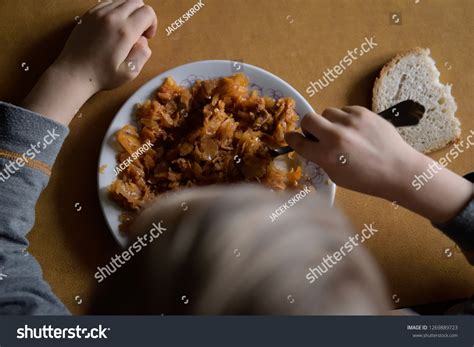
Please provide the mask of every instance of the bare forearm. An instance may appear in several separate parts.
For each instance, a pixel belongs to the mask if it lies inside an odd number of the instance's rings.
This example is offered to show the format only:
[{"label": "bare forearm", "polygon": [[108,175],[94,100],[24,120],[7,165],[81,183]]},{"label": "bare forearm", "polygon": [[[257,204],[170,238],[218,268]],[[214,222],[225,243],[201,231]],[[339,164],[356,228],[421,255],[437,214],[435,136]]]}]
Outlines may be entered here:
[{"label": "bare forearm", "polygon": [[[473,197],[473,187],[472,183],[460,176],[447,169],[442,167],[429,158],[421,154],[412,159],[412,162],[407,164],[400,174],[400,181],[394,187],[386,198],[393,201],[397,201],[401,205],[425,217],[434,223],[443,223],[453,218],[460,213]],[[416,176],[420,176],[429,169],[430,165],[438,169],[432,171],[432,178],[415,187],[412,183]]]},{"label": "bare forearm", "polygon": [[77,75],[66,67],[59,64],[53,64],[43,75],[25,99],[21,105],[23,107],[67,126],[73,118],[76,113],[89,98],[98,91],[94,83],[88,79]]}]

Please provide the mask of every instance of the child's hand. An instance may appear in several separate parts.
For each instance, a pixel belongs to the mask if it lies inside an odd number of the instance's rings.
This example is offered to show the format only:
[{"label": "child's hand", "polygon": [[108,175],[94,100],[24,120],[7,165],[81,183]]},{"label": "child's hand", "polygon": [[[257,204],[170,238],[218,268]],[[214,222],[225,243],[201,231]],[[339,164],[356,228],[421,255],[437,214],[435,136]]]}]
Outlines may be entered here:
[{"label": "child's hand", "polygon": [[83,16],[81,24],[76,26],[58,59],[54,65],[63,69],[67,69],[71,75],[93,85],[96,91],[115,88],[136,77],[152,54],[147,41],[155,35],[157,27],[157,18],[154,11],[150,6],[144,5],[143,0],[119,0],[104,2],[91,9]]},{"label": "child's hand", "polygon": [[302,119],[302,127],[304,131],[313,135],[318,138],[320,142],[314,142],[297,133],[287,133],[287,142],[300,154],[310,160],[319,164],[338,185],[361,192],[379,196],[384,196],[388,188],[398,184],[400,169],[407,163],[411,164],[418,161],[426,162],[425,157],[407,144],[389,122],[365,108],[358,106],[349,106],[342,109],[328,108],[321,115],[309,114]]},{"label": "child's hand", "polygon": [[301,124],[304,132],[314,135],[320,142],[313,142],[297,132],[288,133],[286,137],[287,142],[297,153],[321,166],[336,184],[360,192],[381,197],[398,203],[421,214],[434,221],[444,221],[452,217],[470,200],[472,193],[472,185],[466,180],[445,169],[439,170],[438,174],[419,192],[411,185],[416,175],[421,175],[433,162],[430,158],[418,152],[406,143],[391,124],[379,116],[365,108],[358,106],[351,106],[340,109],[330,108],[325,110],[322,115],[310,114],[304,117]]},{"label": "child's hand", "polygon": [[24,101],[22,106],[66,125],[70,122],[77,111],[90,97],[101,90],[115,88],[135,78],[152,55],[147,40],[155,35],[157,27],[157,18],[154,11],[151,7],[144,4],[142,0],[108,0],[99,4],[84,15],[81,24],[77,24],[58,59],[50,66]]}]

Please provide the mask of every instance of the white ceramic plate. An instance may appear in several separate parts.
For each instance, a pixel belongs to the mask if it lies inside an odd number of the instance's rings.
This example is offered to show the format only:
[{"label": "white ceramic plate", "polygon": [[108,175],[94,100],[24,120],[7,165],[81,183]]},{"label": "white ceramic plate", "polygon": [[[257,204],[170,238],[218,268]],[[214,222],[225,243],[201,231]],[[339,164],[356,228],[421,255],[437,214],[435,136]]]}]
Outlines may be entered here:
[{"label": "white ceramic plate", "polygon": [[[151,98],[153,94],[162,83],[166,77],[173,77],[177,83],[187,86],[192,85],[196,79],[207,79],[226,76],[239,72],[243,72],[249,77],[252,89],[258,89],[262,94],[278,98],[284,96],[292,97],[296,102],[296,110],[300,116],[313,111],[312,107],[297,90],[278,77],[260,68],[245,63],[220,60],[209,60],[195,62],[180,66],[167,71],[152,79],[135,92],[123,105],[113,120],[107,132],[103,142],[99,159],[98,185],[100,204],[109,227],[118,243],[124,248],[128,242],[126,237],[119,232],[119,217],[122,211],[116,204],[109,199],[107,192],[107,188],[115,179],[114,169],[117,164],[116,157],[118,146],[115,140],[115,133],[126,124],[136,124],[134,117],[135,105]],[[321,198],[327,200],[329,204],[333,204],[335,193],[335,184],[331,182],[328,185],[328,176],[316,165],[302,159],[304,172],[311,178],[312,182]]]}]

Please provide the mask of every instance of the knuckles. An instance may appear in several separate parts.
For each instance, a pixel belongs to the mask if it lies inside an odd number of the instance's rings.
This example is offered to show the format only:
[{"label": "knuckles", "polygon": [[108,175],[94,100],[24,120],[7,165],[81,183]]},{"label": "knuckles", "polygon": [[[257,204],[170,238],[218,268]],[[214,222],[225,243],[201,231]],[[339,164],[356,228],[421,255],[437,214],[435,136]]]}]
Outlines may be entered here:
[{"label": "knuckles", "polygon": [[307,129],[311,127],[311,123],[313,122],[313,117],[315,117],[315,115],[310,113],[307,113],[303,118],[301,122],[301,125],[302,127]]},{"label": "knuckles", "polygon": [[355,115],[360,116],[367,112],[368,110],[365,108],[361,106],[355,105],[351,106],[350,106],[347,108],[351,111],[348,113],[351,113]]},{"label": "knuckles", "polygon": [[118,34],[121,39],[125,40],[129,38],[130,34],[128,28],[123,26],[118,29]]},{"label": "knuckles", "polygon": [[329,108],[324,109],[321,114],[323,117],[327,118],[329,116],[334,112],[334,108],[329,107]]},{"label": "knuckles", "polygon": [[336,128],[331,132],[330,137],[331,145],[337,148],[342,148],[345,142],[345,129],[342,129]]},{"label": "knuckles", "polygon": [[101,18],[101,19],[105,26],[109,29],[113,29],[117,26],[118,22],[116,17],[113,13],[109,13],[102,17]]},{"label": "knuckles", "polygon": [[143,8],[145,10],[151,15],[154,16],[156,16],[154,9],[149,5],[144,5]]}]

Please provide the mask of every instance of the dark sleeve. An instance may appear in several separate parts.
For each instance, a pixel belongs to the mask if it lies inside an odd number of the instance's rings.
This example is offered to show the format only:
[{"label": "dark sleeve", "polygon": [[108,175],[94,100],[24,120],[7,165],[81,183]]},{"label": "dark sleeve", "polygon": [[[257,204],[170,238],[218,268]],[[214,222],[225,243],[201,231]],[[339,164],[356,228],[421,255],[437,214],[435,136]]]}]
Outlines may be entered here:
[{"label": "dark sleeve", "polygon": [[[468,251],[474,250],[474,200],[472,197],[471,200],[463,210],[455,217],[451,220],[447,222],[439,224],[432,224],[458,244],[461,249]],[[474,180],[474,172],[464,177],[473,182]],[[473,197],[474,195],[474,187],[473,189]]]},{"label": "dark sleeve", "polygon": [[35,218],[35,206],[39,196],[48,183],[52,166],[68,132],[67,128],[60,124],[29,111],[0,101],[0,314],[38,314],[42,315],[51,314],[68,314],[69,312],[54,294],[49,286],[43,278],[42,272],[39,264],[27,251],[28,243],[26,236],[33,226]]}]

